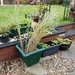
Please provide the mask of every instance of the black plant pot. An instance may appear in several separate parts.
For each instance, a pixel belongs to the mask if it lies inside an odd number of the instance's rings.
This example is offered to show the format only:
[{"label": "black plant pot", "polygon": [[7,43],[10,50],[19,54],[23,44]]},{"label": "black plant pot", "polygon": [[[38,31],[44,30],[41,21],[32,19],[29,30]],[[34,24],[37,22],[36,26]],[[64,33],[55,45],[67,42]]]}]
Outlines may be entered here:
[{"label": "black plant pot", "polygon": [[0,41],[3,43],[5,43],[9,41],[9,35],[5,36],[4,37],[2,36],[0,37]]},{"label": "black plant pot", "polygon": [[9,36],[10,38],[14,38],[14,37],[13,33],[10,33]]},{"label": "black plant pot", "polygon": [[63,50],[64,51],[68,50],[68,48],[70,48],[72,41],[71,43],[67,45],[65,44],[61,44],[61,47],[60,45],[59,50]]}]

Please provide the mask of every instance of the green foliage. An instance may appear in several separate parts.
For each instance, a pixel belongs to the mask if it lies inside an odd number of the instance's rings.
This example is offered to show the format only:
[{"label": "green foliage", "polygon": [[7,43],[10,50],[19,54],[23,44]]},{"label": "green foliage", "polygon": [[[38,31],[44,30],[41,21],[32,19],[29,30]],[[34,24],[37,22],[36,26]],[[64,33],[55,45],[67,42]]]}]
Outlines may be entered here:
[{"label": "green foliage", "polygon": [[34,32],[29,32],[27,33],[29,38],[30,37],[31,37],[33,33]]},{"label": "green foliage", "polygon": [[28,25],[29,24],[31,20],[29,19],[23,19],[22,21],[21,19],[21,24],[27,24]]},{"label": "green foliage", "polygon": [[0,25],[0,34],[2,34],[8,32],[9,34],[10,25]]},{"label": "green foliage", "polygon": [[44,11],[44,13],[47,12],[48,8],[49,7],[45,4],[40,6],[39,5],[39,10],[38,11],[43,13]]},{"label": "green foliage", "polygon": [[62,42],[64,40],[62,38],[58,38],[56,39],[58,42]]},{"label": "green foliage", "polygon": [[59,43],[59,41],[57,40],[52,40],[51,42],[53,43],[50,45],[55,45]]},{"label": "green foliage", "polygon": [[54,40],[52,40],[53,45],[54,44],[61,43],[62,44],[66,44],[66,45],[71,43],[73,41],[71,39],[67,38],[58,38]]},{"label": "green foliage", "polygon": [[56,15],[55,11],[50,12],[52,13],[48,12],[46,12],[43,19],[39,24],[38,22],[37,29],[36,28],[34,32],[33,33],[33,34],[29,40],[27,47],[27,50],[26,48],[25,53],[28,53],[33,51],[37,49],[36,48],[39,43],[45,32],[47,32],[50,27],[51,30],[51,27],[55,27],[52,25],[55,24],[55,19]]},{"label": "green foliage", "polygon": [[49,46],[49,45],[44,43],[40,43],[41,46],[45,48],[48,48]]},{"label": "green foliage", "polygon": [[73,41],[67,38],[65,38],[64,40],[63,38],[62,44],[69,44]]},{"label": "green foliage", "polygon": [[[25,27],[25,26],[29,25],[30,21],[30,19],[21,19],[17,25],[15,21],[14,20],[14,19],[12,19],[9,24],[10,25],[10,29],[11,28],[17,29],[18,24],[21,28],[21,26]],[[18,19],[17,18],[17,20],[18,20]]]},{"label": "green foliage", "polygon": [[8,36],[10,34],[8,33],[2,33],[2,37]]}]

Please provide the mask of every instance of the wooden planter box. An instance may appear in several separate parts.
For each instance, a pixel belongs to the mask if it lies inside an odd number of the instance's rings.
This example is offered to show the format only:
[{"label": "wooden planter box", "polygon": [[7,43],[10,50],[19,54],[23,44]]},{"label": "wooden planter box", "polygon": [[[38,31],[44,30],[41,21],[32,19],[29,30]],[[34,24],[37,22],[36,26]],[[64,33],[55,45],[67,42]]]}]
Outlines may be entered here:
[{"label": "wooden planter box", "polygon": [[[0,62],[10,60],[16,58],[20,56],[18,51],[15,46],[15,45],[19,43],[19,40],[16,41],[10,42],[9,42],[2,44],[0,42]],[[56,39],[56,38],[61,37],[64,35],[66,36],[64,37],[68,37],[72,39],[73,40],[75,40],[75,33],[72,32],[71,34],[67,35],[65,34],[69,31],[67,30],[74,29],[75,29],[75,22],[73,23],[71,23],[63,25],[58,26],[54,29],[58,30],[58,31],[52,34],[46,35],[48,36],[42,37],[43,38],[39,41],[44,42],[45,42]]]},{"label": "wooden planter box", "polygon": [[73,41],[75,38],[75,22],[67,24],[57,26],[55,29],[59,31],[62,31],[60,30],[65,31],[65,37],[68,37],[72,39]]},{"label": "wooden planter box", "polygon": [[17,40],[18,41],[8,42],[1,44],[1,41],[0,44],[0,62],[2,62],[16,58],[20,57],[19,51],[16,49],[15,45],[20,42]]},{"label": "wooden planter box", "polygon": [[56,32],[52,34],[50,34],[46,36],[41,39],[41,42],[45,42],[56,39],[56,38],[61,37],[64,35],[65,31],[59,31],[57,32]]}]

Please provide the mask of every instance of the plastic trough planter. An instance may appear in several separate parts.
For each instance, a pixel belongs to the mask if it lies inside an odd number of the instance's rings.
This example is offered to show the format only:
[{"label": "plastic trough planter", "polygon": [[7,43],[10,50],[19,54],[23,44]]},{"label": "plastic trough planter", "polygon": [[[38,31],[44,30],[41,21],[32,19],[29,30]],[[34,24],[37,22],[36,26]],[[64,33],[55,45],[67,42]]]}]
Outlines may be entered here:
[{"label": "plastic trough planter", "polygon": [[[58,45],[51,46],[47,48],[46,47],[42,54],[42,57],[50,56],[51,55],[57,53],[61,44],[56,44]],[[49,44],[52,42],[50,41],[44,43]]]},{"label": "plastic trough planter", "polygon": [[36,50],[30,53],[26,54],[21,50],[20,45],[16,45],[16,47],[20,53],[21,57],[24,62],[24,64],[25,62],[28,67],[33,65],[39,62],[40,58],[41,58],[42,52],[44,49],[44,48],[39,45],[37,46],[38,50]]}]

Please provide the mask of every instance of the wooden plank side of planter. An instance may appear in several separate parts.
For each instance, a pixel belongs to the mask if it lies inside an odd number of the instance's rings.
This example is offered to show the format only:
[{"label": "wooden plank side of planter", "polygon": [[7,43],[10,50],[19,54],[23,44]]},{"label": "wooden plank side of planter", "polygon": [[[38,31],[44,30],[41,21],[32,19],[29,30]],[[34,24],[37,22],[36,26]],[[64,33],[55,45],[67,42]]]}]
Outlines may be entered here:
[{"label": "wooden plank side of planter", "polygon": [[0,62],[6,61],[9,60],[16,58],[18,58],[20,55],[18,51],[15,46],[14,44],[14,46],[4,47],[5,48],[0,48]]},{"label": "wooden plank side of planter", "polygon": [[73,25],[73,28],[75,28],[75,25]]},{"label": "wooden plank side of planter", "polygon": [[48,36],[44,38],[42,38],[40,42],[46,42],[52,40],[53,40],[59,37],[59,34],[56,35]]},{"label": "wooden plank side of planter", "polygon": [[75,35],[67,37],[70,38],[73,40],[75,40]]},{"label": "wooden plank side of planter", "polygon": [[64,30],[72,29],[74,25],[68,25],[64,26],[58,27]]}]

